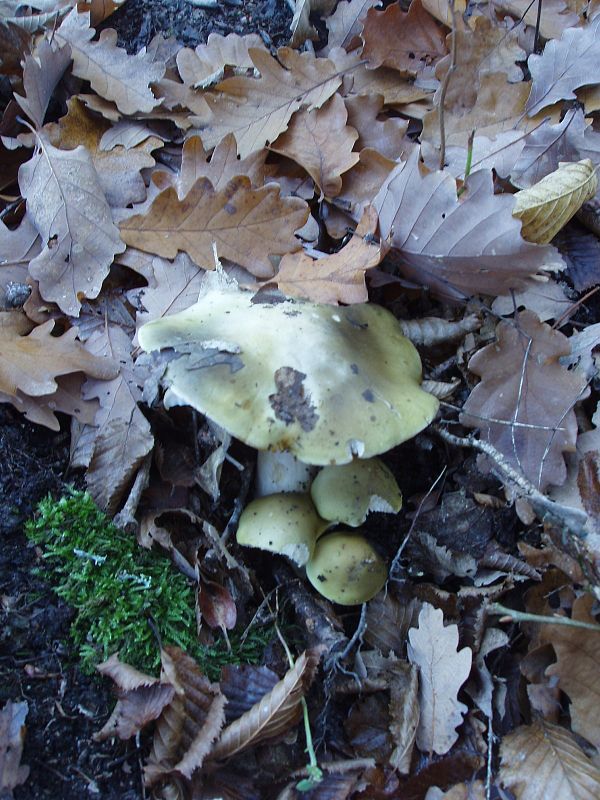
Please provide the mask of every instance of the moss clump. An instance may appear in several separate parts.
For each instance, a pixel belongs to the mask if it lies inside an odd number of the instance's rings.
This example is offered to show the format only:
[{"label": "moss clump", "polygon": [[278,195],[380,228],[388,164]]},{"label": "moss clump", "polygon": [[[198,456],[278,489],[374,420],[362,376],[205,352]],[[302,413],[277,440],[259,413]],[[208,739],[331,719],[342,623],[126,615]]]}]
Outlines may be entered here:
[{"label": "moss clump", "polygon": [[147,620],[152,618],[164,644],[176,644],[198,660],[201,666],[211,679],[217,678],[223,663],[260,662],[266,644],[272,636],[272,630],[255,630],[242,642],[234,633],[231,637],[231,652],[221,639],[210,647],[199,644],[196,633],[194,587],[164,556],[141,548],[133,537],[114,526],[106,515],[98,509],[89,495],[79,490],[57,500],[48,497],[39,504],[35,519],[26,524],[27,537],[42,548],[47,567],[40,571],[57,592],[75,611],[71,634],[80,656],[82,669],[88,673],[118,649],[121,660],[148,672],[156,671],[160,663],[159,648]]}]

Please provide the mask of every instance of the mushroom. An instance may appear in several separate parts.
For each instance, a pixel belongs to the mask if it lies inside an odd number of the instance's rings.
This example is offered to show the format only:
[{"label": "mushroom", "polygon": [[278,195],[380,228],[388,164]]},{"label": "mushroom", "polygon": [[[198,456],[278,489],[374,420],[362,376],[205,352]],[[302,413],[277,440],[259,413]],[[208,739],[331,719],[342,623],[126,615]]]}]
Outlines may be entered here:
[{"label": "mushroom", "polygon": [[392,473],[382,461],[376,458],[357,460],[345,465],[324,467],[318,474],[311,485],[311,496],[319,515],[326,520],[344,523],[352,527],[357,527],[364,523],[369,512],[376,511],[396,514],[402,506],[402,494]]},{"label": "mushroom", "polygon": [[419,355],[391,313],[373,303],[339,307],[289,299],[278,293],[242,292],[224,274],[209,274],[197,303],[184,311],[144,324],[139,331],[139,343],[146,352],[171,347],[175,352],[164,375],[168,388],[163,401],[166,407],[188,403],[233,435],[257,449],[289,451],[303,463],[317,465],[349,463],[355,456],[366,458],[384,452],[417,434],[435,417],[439,401],[421,389],[421,366]]},{"label": "mushroom", "polygon": [[368,601],[378,593],[385,584],[388,574],[387,565],[364,536],[355,532],[338,531],[326,535],[317,542],[313,556],[306,566],[306,574],[312,585],[324,596],[331,601],[344,605],[355,605]]},{"label": "mushroom", "polygon": [[240,517],[237,533],[237,540],[240,544],[266,550],[286,556],[302,568],[313,555],[317,538],[329,527],[329,523],[319,517],[308,494],[296,493],[279,493],[253,500],[244,510]]}]

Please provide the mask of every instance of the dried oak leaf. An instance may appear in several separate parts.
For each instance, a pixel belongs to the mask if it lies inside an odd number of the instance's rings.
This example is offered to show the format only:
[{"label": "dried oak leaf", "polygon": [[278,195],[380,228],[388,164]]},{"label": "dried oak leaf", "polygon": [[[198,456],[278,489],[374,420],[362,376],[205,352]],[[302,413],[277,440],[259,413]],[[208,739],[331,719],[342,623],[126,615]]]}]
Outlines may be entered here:
[{"label": "dried oak leaf", "polygon": [[513,200],[511,196],[494,194],[492,173],[481,169],[469,177],[466,192],[457,200],[456,181],[445,171],[432,172],[422,177],[419,166],[419,154],[417,149],[389,175],[373,202],[379,214],[381,234],[401,256],[400,270],[405,277],[421,285],[429,286],[441,295],[458,297],[480,293],[499,295],[520,288],[524,280],[557,260],[556,251],[551,247],[528,243],[520,236],[520,224],[512,215]]},{"label": "dried oak leaf", "polygon": [[286,131],[277,138],[268,148],[291,159],[307,170],[324,197],[333,197],[341,192],[342,185],[341,175],[355,165],[359,158],[358,153],[352,151],[358,136],[357,131],[347,124],[347,111],[340,94],[336,94],[318,109],[301,111],[294,115]]},{"label": "dried oak leaf", "polygon": [[120,661],[117,654],[113,654],[108,660],[97,666],[97,671],[113,680],[117,688],[117,702],[107,722],[93,737],[95,741],[101,741],[116,736],[123,740],[130,738],[135,735],[149,722],[159,717],[163,710],[173,699],[175,692],[173,686],[158,679],[140,672],[126,663]]},{"label": "dried oak leaf", "polygon": [[558,169],[542,178],[537,184],[516,193],[513,215],[523,222],[521,234],[527,241],[543,244],[549,243],[556,233],[571,219],[584,203],[594,197],[598,186],[598,180],[594,166],[590,159],[584,159],[578,162],[559,164]]},{"label": "dried oak leaf", "polygon": [[302,714],[301,700],[308,690],[316,672],[320,656],[316,650],[308,650],[300,655],[293,666],[280,681],[249,710],[223,730],[221,735],[210,754],[211,760],[221,760],[232,756],[247,748],[276,737],[280,737],[298,722]]},{"label": "dried oak leaf", "polygon": [[9,700],[0,711],[0,796],[9,800],[13,797],[12,790],[26,781],[29,775],[29,767],[20,764],[25,736],[25,722],[28,712],[28,705],[26,701],[15,703]]},{"label": "dried oak leaf", "polygon": [[408,659],[419,668],[420,682],[419,696],[420,704],[420,716],[416,742],[422,752],[444,754],[448,752],[458,737],[456,729],[462,723],[467,707],[457,699],[457,693],[471,672],[472,650],[466,647],[458,651],[458,627],[454,625],[443,626],[443,612],[425,602],[419,616],[419,626],[409,630]]},{"label": "dried oak leaf", "polygon": [[10,282],[24,284],[28,276],[28,263],[39,254],[40,246],[38,233],[27,213],[18,228],[11,230],[0,219],[0,287],[4,296],[0,301],[3,308],[10,307],[5,295],[7,286]]},{"label": "dried oak leaf", "polygon": [[363,26],[364,19],[369,9],[381,5],[380,0],[343,0],[337,4],[335,12],[325,21],[328,32],[327,45],[319,52],[326,56],[334,47],[342,47],[349,51],[360,46],[360,36]]},{"label": "dried oak leaf", "polygon": [[268,155],[268,150],[257,151],[244,159],[238,159],[235,137],[229,133],[215,148],[211,157],[204,148],[201,138],[193,135],[187,138],[183,146],[181,168],[178,176],[165,172],[156,172],[153,177],[154,183],[162,189],[174,186],[181,201],[199,178],[207,178],[211,183],[215,191],[223,190],[232,179],[238,176],[247,176],[253,188],[260,188],[275,172],[277,167],[264,164]]},{"label": "dried oak leaf", "polygon": [[531,725],[521,727],[504,738],[501,745],[501,763],[499,778],[503,785],[514,792],[518,800],[538,800],[542,798],[554,798],[562,800],[596,800],[600,794],[600,771],[585,754],[572,735],[565,729],[538,719]]},{"label": "dried oak leaf", "polygon": [[84,144],[90,155],[102,190],[111,207],[124,207],[132,203],[142,202],[146,197],[146,187],[141,174],[142,169],[154,166],[155,160],[150,153],[163,145],[163,141],[147,132],[143,140],[129,148],[115,142],[108,148],[102,147],[101,142],[105,133],[111,130],[110,124],[101,118],[91,114],[77,98],[73,97],[67,102],[68,113],[62,117],[57,125],[48,125],[45,129],[52,144],[62,150],[70,150]]},{"label": "dried oak leaf", "polygon": [[382,95],[358,95],[346,97],[345,103],[348,113],[348,124],[357,130],[359,136],[354,147],[359,151],[365,148],[373,149],[390,159],[398,160],[402,157],[406,158],[411,149],[416,145],[406,137],[409,122],[399,118],[390,118],[383,121],[378,121],[378,115],[382,112],[384,103]]},{"label": "dried oak leaf", "polygon": [[32,326],[21,311],[0,312],[0,329],[2,333],[2,351],[0,357],[0,391],[15,397],[18,390],[32,397],[51,395],[57,388],[56,377],[75,372],[83,372],[101,381],[111,380],[118,373],[118,366],[114,360],[90,354],[77,339],[77,328],[71,328],[59,337],[50,335],[55,324],[52,319],[25,335]]},{"label": "dried oak leaf", "polygon": [[[544,639],[554,647],[558,661],[546,670],[547,675],[558,679],[558,685],[568,696],[570,700],[571,727],[573,732],[587,739],[596,747],[600,746],[600,732],[598,724],[598,703],[600,699],[600,687],[598,683],[598,677],[600,669],[600,637],[581,628],[558,625],[544,626]],[[573,605],[572,618],[589,623],[597,622],[592,614],[593,599],[592,595],[583,595],[576,599]]]},{"label": "dried oak leaf", "polygon": [[207,42],[200,44],[193,50],[189,48],[182,48],[177,52],[176,59],[177,67],[184,84],[196,88],[205,88],[223,79],[227,66],[243,71],[253,69],[253,64],[249,54],[249,48],[265,49],[261,37],[257,34],[250,34],[243,36],[233,33],[223,36],[217,33],[210,33]]},{"label": "dried oak leaf", "polygon": [[103,99],[114,102],[121,113],[132,115],[140,112],[147,113],[153,110],[161,101],[154,96],[149,84],[159,81],[165,73],[165,63],[154,59],[150,53],[142,51],[135,56],[128,55],[126,51],[116,46],[117,32],[109,28],[101,32],[99,42],[90,42],[96,31],[89,26],[89,13],[80,14],[73,8],[55,33],[56,41],[70,44],[73,61],[73,74],[89,82],[96,93]]},{"label": "dried oak leaf", "polygon": [[365,284],[365,271],[379,264],[385,255],[386,249],[382,241],[373,241],[371,237],[377,226],[377,215],[372,207],[368,207],[348,244],[337,252],[315,260],[303,251],[285,255],[280,262],[278,273],[274,278],[280,290],[287,295],[306,298],[319,303],[343,304],[362,303],[367,302],[368,294]]},{"label": "dried oak leaf", "polygon": [[33,53],[25,57],[23,69],[23,84],[25,92],[25,97],[20,96],[15,91],[14,98],[38,130],[42,127],[46,110],[57,84],[72,59],[69,46],[53,47],[46,39],[42,39]]},{"label": "dried oak leaf", "polygon": [[103,193],[90,154],[83,145],[69,151],[58,150],[40,134],[33,157],[19,168],[19,183],[22,195],[27,199],[28,213],[44,242],[44,250],[30,262],[29,269],[31,276],[39,281],[40,292],[45,300],[56,302],[64,313],[76,317],[80,309],[82,297],[93,298],[97,296],[116,254],[126,249],[112,220],[110,208]]},{"label": "dried oak leaf", "polygon": [[201,672],[195,660],[176,647],[166,647],[161,650],[162,663],[161,680],[174,688],[175,694],[170,704],[166,706],[156,724],[152,749],[144,770],[145,785],[150,787],[162,778],[174,773],[189,779],[194,771],[201,767],[208,754],[213,752],[215,740],[221,731],[225,719],[224,710],[226,699],[217,685],[210,682]]},{"label": "dried oak leaf", "polygon": [[574,90],[580,87],[600,83],[600,35],[598,31],[600,27],[600,15],[596,17],[584,27],[566,29],[559,39],[555,39],[547,43],[541,55],[533,54],[529,56],[528,65],[532,78],[531,91],[525,107],[530,117],[550,105],[560,100],[572,100],[576,98]]},{"label": "dried oak leaf", "polygon": [[305,224],[308,217],[308,205],[299,198],[280,197],[279,187],[272,185],[253,190],[246,176],[238,176],[230,181],[223,190],[215,191],[207,178],[199,178],[183,200],[178,200],[176,189],[168,188],[157,196],[146,214],[133,216],[121,222],[121,236],[126,243],[145,251],[155,253],[166,258],[174,258],[179,250],[186,251],[196,263],[206,268],[214,268],[213,243],[216,243],[219,256],[243,266],[259,278],[270,278],[274,270],[268,256],[292,252],[300,246],[293,233]]},{"label": "dried oak leaf", "polygon": [[132,343],[129,335],[117,325],[108,325],[92,335],[86,342],[86,349],[94,355],[108,357],[119,363],[119,372],[113,380],[100,382],[88,379],[83,389],[83,399],[97,398],[100,403],[94,426],[87,426],[72,437],[71,464],[87,468],[86,481],[91,495],[100,507],[114,514],[122,496],[145,457],[152,449],[153,439],[148,422],[138,407],[142,397],[142,388],[146,378],[146,374],[137,374],[131,358]]},{"label": "dried oak leaf", "polygon": [[515,320],[500,323],[496,329],[497,341],[479,350],[469,361],[469,370],[480,376],[482,380],[472,391],[463,408],[461,422],[470,427],[478,427],[482,438],[489,442],[503,454],[513,468],[522,473],[542,492],[550,483],[560,485],[566,480],[566,469],[562,452],[574,450],[577,433],[577,423],[573,406],[585,394],[586,378],[575,371],[569,371],[559,363],[560,357],[570,354],[569,340],[563,334],[542,323],[532,311],[526,310],[516,315]]},{"label": "dried oak leaf", "polygon": [[330,60],[316,57],[308,53],[299,53],[289,48],[280,48],[277,61],[264,49],[250,48],[249,53],[253,63],[260,74],[260,78],[237,76],[224,80],[215,87],[218,94],[205,96],[213,115],[201,132],[204,145],[209,148],[215,147],[228,132],[235,135],[240,156],[245,159],[250,153],[264,148],[267,143],[275,140],[286,128],[293,113],[301,108],[318,108],[332,96],[342,81],[335,66]]},{"label": "dried oak leaf", "polygon": [[434,63],[447,54],[445,34],[437,22],[423,6],[421,0],[412,0],[408,13],[403,11],[399,2],[395,2],[382,11],[373,8],[369,9],[365,19],[361,36],[364,43],[362,58],[367,59],[370,69],[386,66],[412,76],[416,75],[426,66]]}]

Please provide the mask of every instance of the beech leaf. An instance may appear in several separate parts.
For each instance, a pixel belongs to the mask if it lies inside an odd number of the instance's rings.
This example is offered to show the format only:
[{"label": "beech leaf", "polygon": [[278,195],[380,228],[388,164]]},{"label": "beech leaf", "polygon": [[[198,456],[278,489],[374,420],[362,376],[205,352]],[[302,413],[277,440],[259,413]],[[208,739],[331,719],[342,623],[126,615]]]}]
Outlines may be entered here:
[{"label": "beech leaf", "polygon": [[497,341],[479,350],[469,361],[469,370],[480,376],[482,380],[472,391],[463,408],[461,422],[467,426],[479,428],[481,436],[500,451],[514,468],[528,478],[541,492],[549,484],[561,485],[567,479],[563,452],[573,450],[577,434],[577,424],[573,405],[585,395],[586,378],[575,371],[570,371],[559,363],[559,358],[570,354],[569,340],[563,334],[542,323],[532,311],[526,310],[516,315],[514,320],[500,323],[496,329]]},{"label": "beech leaf", "polygon": [[516,201],[512,214],[524,223],[520,234],[528,241],[546,245],[564,225],[571,219],[584,203],[594,197],[598,186],[596,171],[590,159],[584,159],[574,163],[561,163],[558,169],[544,177],[536,185],[516,193],[515,197]]},{"label": "beech leaf", "polygon": [[299,656],[294,665],[279,682],[248,711],[224,729],[211,754],[211,760],[219,760],[230,757],[249,747],[254,746],[269,739],[280,736],[297,724],[302,714],[301,700],[308,690],[319,662],[319,656],[316,650],[308,650]]},{"label": "beech leaf", "polygon": [[327,59],[318,58],[308,53],[301,54],[288,48],[281,48],[278,52],[278,62],[265,49],[249,48],[249,54],[256,68],[260,73],[260,78],[237,76],[224,80],[215,87],[220,94],[206,96],[213,115],[201,133],[205,146],[212,149],[228,132],[235,135],[241,159],[271,143],[285,130],[293,113],[303,107],[311,109],[320,107],[339,87],[341,79],[334,64]]},{"label": "beech leaf", "polygon": [[267,278],[273,276],[273,267],[269,259],[269,255],[279,255],[296,250],[300,246],[293,233],[306,222],[309,207],[299,198],[281,198],[278,187],[271,185],[252,190],[248,177],[240,176],[231,180],[223,190],[215,191],[208,179],[199,178],[183,200],[179,200],[175,189],[169,188],[159,194],[146,214],[129,217],[121,223],[122,239],[131,246],[169,258],[174,258],[179,250],[186,251],[198,265],[208,269],[214,269],[213,243],[216,243],[219,257],[226,258],[243,266],[258,277]]},{"label": "beech leaf", "polygon": [[28,205],[28,213],[44,242],[44,249],[29,264],[29,272],[38,282],[43,299],[56,302],[64,313],[77,317],[82,297],[93,298],[98,295],[115,255],[126,249],[112,220],[110,209],[103,193],[89,153],[83,145],[69,151],[58,150],[40,134],[33,157],[19,168],[19,185]]},{"label": "beech leaf", "polygon": [[288,157],[300,164],[312,178],[325,197],[332,197],[340,193],[342,186],[341,175],[355,165],[359,157],[358,153],[353,153],[352,149],[358,137],[357,130],[347,125],[347,112],[342,97],[337,93],[319,109],[302,111],[295,114],[287,130],[270,145],[270,149]]},{"label": "beech leaf", "polygon": [[396,167],[386,180],[374,200],[374,204],[379,213],[381,234],[401,256],[400,271],[410,280],[432,288],[440,294],[457,297],[479,293],[499,295],[521,287],[524,280],[558,259],[553,248],[527,243],[520,235],[520,224],[512,215],[513,200],[511,196],[494,194],[491,172],[483,170],[474,173],[468,179],[466,192],[458,199],[455,179],[444,171],[435,171],[423,177],[420,172],[418,151],[414,151],[405,162]]},{"label": "beech leaf", "polygon": [[596,17],[584,27],[566,29],[559,39],[554,39],[547,43],[541,55],[533,54],[529,56],[528,65],[532,78],[531,91],[526,105],[527,113],[531,116],[560,100],[570,100],[576,97],[574,90],[582,86],[599,83],[600,57],[600,36],[598,32],[600,25],[600,15]]},{"label": "beech leaf", "polygon": [[554,798],[562,800],[596,800],[600,794],[600,771],[585,754],[571,733],[560,727],[538,719],[531,725],[521,727],[504,738],[501,745],[501,764],[499,776],[504,786],[513,791],[519,800],[538,800],[542,798]]},{"label": "beech leaf", "polygon": [[419,694],[420,706],[420,716],[416,739],[419,749],[425,753],[446,754],[459,736],[456,729],[462,723],[467,707],[457,699],[457,693],[469,675],[472,659],[472,650],[467,647],[458,650],[458,626],[443,624],[443,612],[428,603],[424,603],[418,619],[418,627],[411,628],[408,634],[408,657],[410,662],[419,668],[420,684]]}]

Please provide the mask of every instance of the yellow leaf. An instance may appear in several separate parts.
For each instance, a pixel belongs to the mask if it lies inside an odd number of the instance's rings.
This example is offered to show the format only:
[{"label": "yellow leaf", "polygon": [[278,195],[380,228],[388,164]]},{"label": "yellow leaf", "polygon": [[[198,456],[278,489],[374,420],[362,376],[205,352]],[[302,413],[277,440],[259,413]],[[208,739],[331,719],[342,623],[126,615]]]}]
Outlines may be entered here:
[{"label": "yellow leaf", "polygon": [[595,195],[598,185],[596,171],[591,159],[584,159],[578,162],[560,164],[558,169],[546,176],[536,184],[515,194],[516,202],[512,214],[523,222],[521,233],[523,238],[531,242],[541,244],[549,243],[558,231],[569,221],[585,202]]}]

